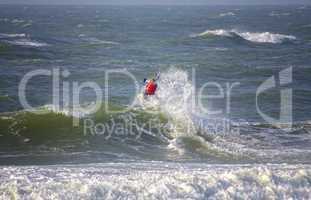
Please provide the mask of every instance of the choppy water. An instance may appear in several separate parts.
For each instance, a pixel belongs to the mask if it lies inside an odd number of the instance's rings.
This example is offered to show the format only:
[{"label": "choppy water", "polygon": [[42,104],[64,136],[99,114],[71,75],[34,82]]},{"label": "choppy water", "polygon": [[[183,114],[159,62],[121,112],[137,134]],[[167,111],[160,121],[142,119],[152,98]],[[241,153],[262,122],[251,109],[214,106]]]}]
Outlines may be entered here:
[{"label": "choppy water", "polygon": [[[188,198],[203,199],[207,197],[225,198],[268,198],[273,196],[284,199],[289,197],[310,199],[311,125],[310,121],[311,83],[311,16],[310,7],[293,6],[289,7],[246,6],[238,7],[203,7],[161,6],[157,7],[129,6],[0,6],[0,21],[0,154],[1,174],[0,199],[13,198],[103,198]],[[18,85],[25,74],[35,69],[51,69],[69,70],[70,74],[64,81],[94,81],[105,91],[105,73],[110,69],[127,70],[140,81],[156,72],[161,72],[157,97],[142,101],[129,78],[114,76],[109,83],[109,107],[117,110],[125,108],[135,100],[135,107],[122,114],[111,114],[102,109],[96,113],[79,115],[80,127],[73,127],[72,122],[76,115],[70,115],[66,106],[57,111],[52,103],[52,81],[44,76],[30,81],[27,87],[27,97],[30,103],[39,110],[50,110],[51,112],[41,115],[24,112],[18,97]],[[293,81],[287,86],[293,89],[293,129],[281,129],[264,121],[256,109],[256,92],[259,85],[269,78],[291,68]],[[226,84],[240,83],[232,90],[230,112],[226,112],[226,99],[202,100],[202,106],[210,111],[220,109],[224,111],[219,115],[206,115],[193,103],[197,101],[199,90],[207,82],[216,82],[226,89]],[[280,92],[278,88],[266,93],[260,100],[260,108],[271,117],[279,114]],[[85,136],[84,122],[89,118],[110,128],[114,123],[125,124],[132,121],[131,126],[122,126],[95,136],[90,128]],[[85,90],[80,97],[85,104],[95,101],[91,91]],[[237,132],[228,133],[222,129],[213,129],[224,120]],[[208,92],[217,93],[216,89],[210,88]]]}]

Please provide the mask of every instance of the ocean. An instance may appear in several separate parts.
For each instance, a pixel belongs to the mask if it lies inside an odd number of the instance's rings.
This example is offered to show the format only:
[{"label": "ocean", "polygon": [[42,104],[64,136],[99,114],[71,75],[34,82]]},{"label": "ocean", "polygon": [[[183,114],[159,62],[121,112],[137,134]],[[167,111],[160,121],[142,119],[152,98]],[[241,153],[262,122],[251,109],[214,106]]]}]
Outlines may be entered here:
[{"label": "ocean", "polygon": [[[237,199],[311,199],[311,6],[102,6],[62,6],[0,5],[0,199]],[[155,96],[143,97],[144,78],[153,78],[155,73],[159,73],[158,86]],[[97,107],[93,113],[87,108]]]}]

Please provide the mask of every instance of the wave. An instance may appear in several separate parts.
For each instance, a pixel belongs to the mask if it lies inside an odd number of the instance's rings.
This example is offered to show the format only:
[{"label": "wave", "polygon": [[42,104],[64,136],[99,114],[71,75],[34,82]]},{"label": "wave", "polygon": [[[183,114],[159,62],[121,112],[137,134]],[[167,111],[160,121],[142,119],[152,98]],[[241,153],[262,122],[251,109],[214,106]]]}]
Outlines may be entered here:
[{"label": "wave", "polygon": [[26,28],[32,26],[33,22],[33,20],[29,20],[17,19],[1,18],[0,17],[0,22],[8,23],[12,23],[14,26],[18,26],[22,28]]},{"label": "wave", "polygon": [[49,44],[43,42],[39,42],[34,40],[26,39],[20,39],[16,40],[10,41],[5,41],[10,44],[19,46],[32,47],[42,47],[49,46]]},{"label": "wave", "polygon": [[83,28],[85,26],[83,24],[79,24],[75,27],[79,28]]},{"label": "wave", "polygon": [[[71,143],[71,146],[84,144],[86,141],[90,142],[90,148],[100,149],[104,148],[107,142],[116,140],[121,141],[119,145],[126,143],[126,147],[130,147],[135,149],[140,147],[133,145],[133,142],[145,145],[147,149],[150,148],[150,144],[156,145],[155,149],[160,148],[156,151],[169,151],[168,154],[175,154],[176,150],[169,150],[174,143],[175,139],[184,137],[197,138],[196,129],[193,123],[192,115],[190,107],[191,103],[193,86],[188,79],[188,75],[186,71],[173,68],[162,74],[158,83],[160,86],[156,97],[143,100],[139,102],[139,97],[136,105],[133,109],[123,112],[114,114],[106,111],[104,107],[94,114],[87,113],[71,112],[67,109],[56,110],[55,106],[51,105],[46,105],[38,108],[37,112],[41,113],[40,115],[25,111],[14,113],[0,117],[0,127],[1,143],[23,145],[39,145],[52,143],[56,145],[63,141],[67,143]],[[85,122],[90,119],[96,124],[103,124],[111,129],[116,124],[118,124],[116,131],[113,128],[111,133],[107,132],[97,132],[90,129],[85,130],[86,125]],[[110,109],[117,110],[124,110],[126,107],[119,105],[109,105]],[[81,125],[77,128],[73,128],[73,120],[77,120]],[[148,158],[157,156],[160,152],[148,154]],[[143,153],[145,149],[136,151],[136,156]],[[185,147],[176,145],[176,148],[180,150]],[[192,152],[191,144],[186,151]],[[163,144],[169,145],[163,149]],[[202,140],[202,146],[206,145]],[[42,111],[49,111],[43,114]],[[80,141],[77,145],[75,141]],[[125,141],[131,141],[129,144]],[[127,154],[125,149],[123,153]],[[187,140],[181,140],[182,142]]]},{"label": "wave", "polygon": [[163,73],[158,81],[159,88],[156,95],[152,97],[142,98],[141,96],[137,98],[137,104],[146,110],[158,109],[162,113],[163,113],[171,120],[173,128],[171,132],[174,138],[181,136],[192,136],[196,135],[196,130],[194,126],[192,117],[193,113],[193,103],[194,89],[192,84],[189,80],[188,73],[185,71],[174,68],[170,68],[169,70]]},{"label": "wave", "polygon": [[29,22],[24,24],[20,27],[26,28],[32,26],[32,22]]},{"label": "wave", "polygon": [[12,23],[21,24],[19,23],[24,23],[25,21],[26,20],[18,19],[14,19],[10,22]]},{"label": "wave", "polygon": [[21,38],[26,37],[26,34],[25,33],[17,34],[12,34],[0,33],[0,38]]},{"label": "wave", "polygon": [[271,199],[279,198],[282,199],[311,199],[310,179],[311,173],[310,165],[218,165],[186,164],[180,164],[165,162],[139,162],[128,162],[84,165],[50,166],[24,166],[0,167],[1,179],[0,194],[3,199],[35,198],[40,199],[146,199],[174,199],[178,198],[199,199]]},{"label": "wave", "polygon": [[[147,97],[147,99],[138,98],[139,105],[142,106],[145,112],[152,110],[158,110],[167,117],[170,128],[168,133],[170,137],[168,149],[175,151],[181,155],[186,155],[190,153],[192,156],[215,157],[219,159],[240,160],[259,160],[262,162],[271,162],[271,158],[275,157],[273,162],[302,162],[302,153],[306,156],[311,156],[311,150],[297,148],[297,146],[285,145],[292,142],[298,144],[302,142],[309,142],[309,136],[303,135],[311,132],[309,121],[294,124],[292,129],[280,129],[260,123],[255,125],[248,123],[247,125],[237,124],[228,119],[218,119],[203,113],[200,109],[196,107],[194,95],[194,89],[187,72],[176,68],[171,68],[162,74],[158,82],[160,87],[156,95],[152,97]],[[230,130],[224,129],[218,129],[220,124],[223,126],[230,126]],[[290,137],[294,133],[298,138]],[[262,149],[264,145],[265,149]]]},{"label": "wave", "polygon": [[0,34],[0,39],[2,39],[2,41],[9,44],[18,46],[33,47],[41,47],[48,46],[50,45],[44,42],[40,42],[35,40],[30,39],[30,36],[24,33],[13,34],[1,33]]},{"label": "wave", "polygon": [[218,29],[216,30],[208,30],[198,34],[194,34],[190,36],[193,37],[203,37],[212,35],[217,36],[222,36],[231,37],[233,36],[230,31],[229,31],[222,29]]},{"label": "wave", "polygon": [[85,36],[87,35],[81,34],[78,36],[82,39],[81,40],[86,42],[91,45],[118,45],[121,43],[111,41],[103,40],[97,39],[99,38],[91,37],[90,37]]},{"label": "wave", "polygon": [[25,28],[31,26],[33,22],[33,20],[29,20],[17,19],[13,19],[11,20],[7,18],[2,18],[1,20],[0,18],[0,23],[1,21],[4,22],[10,22],[15,25],[19,25],[20,27]]},{"label": "wave", "polygon": [[[58,142],[64,141],[71,142],[76,140],[85,141],[89,138],[96,137],[102,138],[103,143],[110,139],[114,139],[121,140],[135,138],[139,136],[152,137],[156,138],[160,143],[167,140],[159,131],[162,131],[165,136],[165,128],[161,127],[167,122],[166,118],[160,113],[155,113],[151,114],[142,110],[126,110],[127,107],[115,105],[109,105],[110,112],[107,112],[104,105],[95,113],[88,113],[80,111],[71,112],[70,109],[62,109],[56,110],[55,106],[51,105],[44,105],[46,106],[39,107],[35,110],[30,112],[25,110],[11,113],[2,113],[0,116],[0,135],[1,139],[0,143],[24,145],[24,144],[39,145],[46,144],[53,140],[56,146]],[[108,132],[101,132],[97,130],[89,129],[84,129],[88,120],[92,120],[95,126],[98,124],[108,126],[113,130],[107,139]],[[74,122],[78,122],[79,126],[74,128]],[[120,135],[121,130],[124,134]],[[136,138],[139,139],[144,140],[144,138]],[[125,121],[125,119],[129,120],[131,121]],[[151,119],[155,120],[153,123]]]},{"label": "wave", "polygon": [[243,32],[235,30],[216,29],[218,30],[208,30],[204,32],[197,34],[191,36],[194,37],[203,37],[214,36],[231,37],[231,38],[235,37],[239,37],[244,39],[245,40],[256,43],[271,43],[275,44],[284,42],[285,41],[290,41],[298,39],[295,36],[282,34],[266,32]]},{"label": "wave", "polygon": [[[110,147],[109,142],[116,141],[113,152],[137,157],[142,155],[144,159],[156,158],[160,160],[171,159],[214,159],[221,162],[259,162],[301,162],[311,155],[311,150],[301,149],[295,145],[287,145],[290,143],[307,145],[311,131],[310,122],[295,123],[292,131],[287,131],[263,124],[231,124],[232,128],[236,128],[240,131],[236,134],[218,129],[214,131],[213,127],[225,126],[221,120],[208,116],[202,115],[200,109],[195,107],[194,89],[187,71],[175,68],[171,68],[162,73],[158,83],[159,87],[155,96],[145,98],[141,95],[137,95],[135,107],[129,110],[123,111],[128,107],[117,104],[109,105],[109,109],[119,112],[107,112],[104,106],[94,114],[77,111],[73,113],[68,109],[56,110],[55,106],[49,105],[38,108],[39,115],[25,111],[0,115],[0,144],[29,145],[39,146],[48,144],[56,146],[68,146],[78,148],[86,148],[97,151]],[[85,123],[90,119],[99,127],[105,127],[103,131],[96,132]],[[73,127],[73,119],[80,123],[80,127]],[[128,148],[133,149],[128,154]],[[44,114],[40,111],[49,111]]]},{"label": "wave", "polygon": [[281,43],[287,40],[296,40],[296,37],[291,35],[278,34],[270,33],[271,32],[257,33],[246,32],[242,33],[236,33],[245,39],[253,42],[264,43]]},{"label": "wave", "polygon": [[226,12],[228,13],[222,13],[218,15],[221,17],[233,16],[237,15],[233,12]]},{"label": "wave", "polygon": [[286,16],[290,16],[292,14],[290,13],[281,13],[273,11],[269,14],[269,16],[273,17],[277,16],[276,17]]}]

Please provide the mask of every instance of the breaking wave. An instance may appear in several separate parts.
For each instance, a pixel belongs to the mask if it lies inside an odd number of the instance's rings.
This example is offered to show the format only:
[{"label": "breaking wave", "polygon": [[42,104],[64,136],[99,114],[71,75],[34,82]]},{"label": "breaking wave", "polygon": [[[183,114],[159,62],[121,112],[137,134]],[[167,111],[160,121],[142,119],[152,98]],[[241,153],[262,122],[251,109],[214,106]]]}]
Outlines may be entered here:
[{"label": "breaking wave", "polygon": [[41,47],[48,46],[50,45],[44,42],[41,42],[34,40],[31,39],[30,36],[24,33],[16,34],[14,34],[0,33],[0,39],[4,42],[8,44],[19,46],[30,47]]},{"label": "breaking wave", "polygon": [[20,40],[8,41],[6,42],[13,45],[21,46],[32,47],[39,47],[50,46],[47,43],[35,41],[36,40],[24,39],[18,39]]},{"label": "breaking wave", "polygon": [[49,166],[4,167],[0,168],[1,175],[0,198],[5,199],[99,199],[214,199],[302,199],[310,199],[311,195],[310,180],[311,170],[309,165],[255,165],[251,166],[247,165],[213,165],[191,164],[181,164],[157,162],[128,162],[124,163],[114,163],[85,165]]},{"label": "breaking wave", "polygon": [[145,110],[154,109],[158,109],[160,112],[165,114],[171,121],[173,126],[175,126],[171,133],[175,139],[181,136],[196,136],[196,129],[193,121],[194,107],[193,109],[194,101],[194,89],[192,84],[189,79],[189,74],[185,71],[174,68],[170,68],[169,70],[163,73],[158,81],[159,88],[156,95],[152,97],[143,98],[140,96],[137,100],[138,105],[142,107]]},{"label": "breaking wave", "polygon": [[[104,107],[94,114],[88,113],[71,112],[66,109],[58,110],[52,105],[47,105],[37,109],[40,111],[50,111],[44,114],[39,115],[25,111],[9,114],[0,115],[0,133],[1,139],[0,144],[29,145],[36,146],[46,144],[74,148],[87,148],[98,151],[107,151],[109,141],[119,141],[113,148],[119,148],[116,153],[121,155],[142,156],[146,159],[155,158],[160,160],[167,159],[194,159],[198,158],[205,159],[213,158],[217,161],[236,162],[240,160],[251,162],[300,162],[311,155],[311,150],[301,150],[295,146],[285,145],[294,141],[297,143],[310,141],[307,133],[311,133],[311,127],[309,123],[294,124],[295,131],[287,132],[265,124],[233,124],[232,128],[237,128],[241,131],[236,134],[213,128],[225,124],[220,124],[217,118],[200,114],[200,110],[193,105],[194,90],[188,72],[180,69],[172,68],[162,73],[158,81],[159,87],[156,95],[151,97],[144,97],[140,93],[137,97],[135,106],[128,111],[126,106],[118,105],[109,105],[109,109],[119,111],[126,110],[125,112],[109,113]],[[103,124],[104,130],[99,134],[90,129],[85,133],[85,119],[91,119],[95,124]],[[79,120],[81,127],[73,128],[73,120]],[[127,152],[130,147],[133,152]],[[292,137],[293,133],[298,137]]]},{"label": "breaking wave", "polygon": [[0,33],[0,39],[5,38],[19,38],[26,37],[26,34],[23,33],[19,34],[12,34]]},{"label": "breaking wave", "polygon": [[[167,72],[163,73],[158,83],[160,87],[156,95],[152,97],[142,98],[138,98],[139,105],[142,106],[145,112],[154,109],[158,110],[165,115],[170,125],[169,133],[167,133],[170,137],[168,148],[176,151],[182,155],[186,154],[190,151],[207,157],[214,156],[224,159],[230,157],[233,159],[239,159],[239,157],[252,160],[257,159],[268,163],[272,156],[279,157],[273,161],[279,160],[291,162],[296,156],[301,154],[301,151],[295,147],[283,148],[282,143],[288,143],[287,139],[276,137],[277,134],[283,135],[290,134],[278,129],[262,124],[256,125],[248,124],[245,126],[241,124],[236,125],[229,119],[219,119],[202,112],[200,108],[196,107],[194,95],[195,94],[193,86],[189,78],[189,74],[185,71],[173,68],[170,68]],[[309,131],[309,125],[305,123],[294,125],[299,128],[298,132]],[[229,125],[231,130],[217,129],[221,123],[224,126]],[[267,143],[263,140],[258,139],[259,136],[272,141]],[[311,154],[311,151],[303,150],[306,156]],[[274,144],[273,140],[282,141],[281,144]],[[309,140],[302,136],[298,140]],[[267,149],[261,150],[262,146],[266,146]],[[262,125],[259,132],[257,129]],[[253,135],[247,133],[252,131]],[[272,129],[275,134],[271,134]],[[236,128],[237,132],[233,132]],[[272,149],[277,147],[277,150]],[[266,132],[266,134],[261,133]]]},{"label": "breaking wave", "polygon": [[243,32],[235,30],[216,29],[218,30],[208,30],[204,32],[197,34],[192,35],[192,37],[207,37],[212,36],[231,37],[231,38],[238,37],[242,38],[245,40],[256,43],[274,43],[272,44],[282,43],[286,41],[292,41],[298,39],[294,36],[275,33],[265,32]]},{"label": "breaking wave", "polygon": [[218,15],[221,17],[233,16],[237,15],[233,12],[226,12],[228,13],[222,13]]}]

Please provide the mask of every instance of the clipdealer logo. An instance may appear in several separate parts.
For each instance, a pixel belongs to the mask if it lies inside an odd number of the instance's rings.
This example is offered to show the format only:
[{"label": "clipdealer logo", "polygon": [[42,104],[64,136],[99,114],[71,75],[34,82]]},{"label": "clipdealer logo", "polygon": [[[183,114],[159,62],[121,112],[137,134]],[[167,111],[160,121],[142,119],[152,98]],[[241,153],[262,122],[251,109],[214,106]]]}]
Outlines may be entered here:
[{"label": "clipdealer logo", "polygon": [[[28,72],[22,79],[19,84],[18,91],[19,100],[24,109],[30,112],[38,114],[45,114],[51,111],[47,110],[39,110],[28,103],[26,92],[27,86],[30,80],[38,76],[45,76],[51,78],[52,82],[52,100],[53,110],[57,112],[62,110],[61,106],[68,107],[68,114],[76,117],[73,117],[73,126],[79,126],[79,119],[83,113],[86,114],[93,114],[97,112],[103,105],[106,111],[111,113],[119,111],[116,111],[109,110],[108,100],[109,92],[109,81],[111,78],[112,74],[117,74],[125,76],[131,78],[135,87],[136,93],[137,93],[139,89],[139,85],[135,77],[131,73],[126,70],[107,70],[105,74],[105,93],[103,90],[96,82],[88,82],[66,81],[64,80],[70,76],[70,72],[67,70],[61,70],[58,68],[51,69],[53,70],[40,69]],[[87,89],[94,91],[95,97],[94,102],[88,105],[83,105],[80,98],[82,92]],[[131,106],[130,104],[127,109],[123,110],[124,111],[128,110],[133,107],[133,102]]]},{"label": "clipdealer logo", "polygon": [[[33,108],[27,100],[26,95],[26,90],[28,82],[37,76],[45,76],[52,79],[53,88],[52,92],[53,96],[52,103],[54,111],[61,111],[61,106],[65,107],[70,104],[68,114],[78,117],[73,117],[73,126],[79,126],[79,117],[80,113],[92,114],[96,112],[104,105],[107,112],[115,112],[109,110],[109,84],[114,73],[120,76],[129,77],[135,87],[135,93],[139,95],[140,85],[133,74],[126,70],[107,70],[105,73],[105,87],[101,88],[96,82],[87,82],[65,81],[70,75],[69,70],[61,70],[56,68],[52,70],[39,69],[30,72],[25,75],[20,82],[18,92],[20,102],[24,109],[40,114],[43,114],[50,111],[46,110],[40,110]],[[292,128],[293,114],[292,112],[293,108],[293,90],[287,86],[293,81],[292,76],[292,66],[279,72],[277,76],[272,76],[263,82],[256,90],[256,109],[259,115],[268,123],[280,128]],[[204,114],[221,114],[225,111],[223,109],[213,110],[206,109],[201,101],[205,98],[221,100],[225,100],[226,104],[225,113],[230,114],[231,110],[231,96],[234,87],[240,85],[239,81],[231,84],[227,83],[225,89],[221,84],[214,82],[208,82],[198,89],[198,94],[195,92],[197,88],[193,85],[193,93],[189,94],[191,98],[191,108],[194,114],[199,114],[195,112],[198,105],[200,111]],[[275,88],[280,88],[280,113],[278,118],[273,118],[263,111],[259,102],[261,95]],[[92,90],[95,94],[95,98],[92,104],[88,105],[83,105],[80,100],[81,93],[86,89]],[[162,106],[171,105],[171,98],[162,97],[163,102],[161,102]],[[135,106],[135,100],[132,104],[127,106],[126,109],[121,111],[126,112]],[[216,96],[209,93],[211,87],[215,89],[219,92]],[[192,77],[192,83],[195,84],[195,71],[193,68]],[[189,99],[187,98],[180,102],[187,105]],[[202,91],[208,90],[206,94]],[[60,105],[62,101],[63,105]]]},{"label": "clipdealer logo", "polygon": [[[109,109],[109,92],[114,86],[110,84],[114,80],[118,81],[120,77],[127,77],[131,82],[135,88],[135,96],[138,97],[142,94],[141,85],[134,75],[126,70],[106,70],[104,75],[105,79],[105,83],[104,87],[99,86],[96,82],[81,82],[68,80],[70,75],[69,70],[62,70],[58,68],[48,70],[44,69],[40,69],[28,72],[22,79],[19,84],[18,93],[20,102],[24,109],[35,114],[45,114],[52,111],[47,109],[39,110],[35,107],[32,107],[30,103],[27,99],[27,85],[32,81],[36,80],[36,76],[43,76],[52,81],[52,101],[53,111],[58,112],[66,112],[66,114],[73,116],[73,126],[76,127],[80,125],[81,119],[84,120],[86,116],[90,116],[103,108],[106,113],[112,114],[117,112],[119,114],[125,113],[135,107],[140,98],[135,98],[131,103],[120,110],[115,111]],[[205,119],[207,115],[228,114],[231,112],[231,98],[232,92],[240,83],[238,82],[221,84],[216,82],[208,82],[197,89],[195,85],[196,81],[195,68],[192,68],[192,80],[189,80],[188,74],[185,75],[183,71],[173,71],[173,75],[180,73],[181,79],[177,78],[178,80],[176,84],[171,80],[170,71],[162,76],[159,84],[163,84],[159,89],[154,100],[159,103],[161,110],[165,112],[169,111],[172,118],[177,116],[190,117],[196,116],[197,119]],[[209,127],[214,127],[213,130],[220,130],[220,126],[224,127],[224,134],[231,133],[231,121],[225,118],[218,120],[218,123],[211,122]],[[225,102],[225,108],[206,109],[207,105],[202,102],[205,99]],[[91,104],[84,105],[80,98],[86,89],[93,92],[95,96]],[[146,112],[151,114],[158,111],[151,109],[147,109]],[[210,94],[209,91],[214,89],[215,93]],[[175,95],[170,93],[177,90]],[[112,77],[118,77],[117,79]],[[105,127],[101,125],[99,127]]]},{"label": "clipdealer logo", "polygon": [[[279,128],[283,128],[290,129],[292,128],[293,120],[293,89],[287,86],[293,81],[292,77],[293,73],[292,67],[288,68],[283,70],[278,73],[278,76],[272,76],[263,82],[258,88],[256,92],[256,107],[257,111],[259,114],[266,122]],[[262,94],[267,91],[276,87],[280,88],[280,109],[279,118],[274,118],[263,112],[260,108],[259,101],[261,93]]]}]

